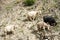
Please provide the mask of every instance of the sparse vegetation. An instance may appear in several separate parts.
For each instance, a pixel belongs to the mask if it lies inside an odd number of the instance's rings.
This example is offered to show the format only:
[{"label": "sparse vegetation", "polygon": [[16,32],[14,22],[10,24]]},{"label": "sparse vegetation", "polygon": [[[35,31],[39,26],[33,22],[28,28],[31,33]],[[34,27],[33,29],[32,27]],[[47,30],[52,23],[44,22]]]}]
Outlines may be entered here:
[{"label": "sparse vegetation", "polygon": [[9,10],[11,9],[11,6],[7,6],[6,9]]},{"label": "sparse vegetation", "polygon": [[[59,35],[60,31],[60,1],[59,3],[60,0],[0,0],[3,2],[0,2],[1,9],[0,10],[0,33],[1,31],[0,36],[0,40],[5,40],[3,39],[8,40],[46,40],[44,39],[49,40],[60,40],[60,33]],[[54,27],[49,25],[47,21],[47,23],[46,25],[43,21],[42,23],[43,19],[43,16],[47,16],[46,15],[54,17],[55,20],[56,18],[57,25],[55,26]],[[15,26],[10,26],[10,25],[14,25]],[[58,35],[55,34],[55,32],[58,34]],[[57,36],[58,38],[54,38]],[[47,37],[47,39],[45,38],[43,37]],[[49,37],[50,35],[51,37],[52,38]],[[33,11],[35,12],[30,12]],[[40,12],[41,10],[41,14]],[[50,18],[49,20],[51,20]],[[39,12],[36,12],[37,11]],[[11,34],[13,35],[10,35]]]},{"label": "sparse vegetation", "polygon": [[35,0],[25,0],[24,2],[26,6],[30,6],[34,4],[35,2]]}]

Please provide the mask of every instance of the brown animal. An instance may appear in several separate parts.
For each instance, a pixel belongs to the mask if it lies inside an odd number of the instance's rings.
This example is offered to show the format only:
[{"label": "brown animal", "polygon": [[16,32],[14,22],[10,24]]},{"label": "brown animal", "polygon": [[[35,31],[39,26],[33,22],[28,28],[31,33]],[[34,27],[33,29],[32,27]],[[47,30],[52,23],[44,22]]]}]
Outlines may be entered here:
[{"label": "brown animal", "polygon": [[37,22],[37,27],[38,31],[45,30],[50,30],[50,25],[49,25],[44,22],[39,22],[38,24]]}]

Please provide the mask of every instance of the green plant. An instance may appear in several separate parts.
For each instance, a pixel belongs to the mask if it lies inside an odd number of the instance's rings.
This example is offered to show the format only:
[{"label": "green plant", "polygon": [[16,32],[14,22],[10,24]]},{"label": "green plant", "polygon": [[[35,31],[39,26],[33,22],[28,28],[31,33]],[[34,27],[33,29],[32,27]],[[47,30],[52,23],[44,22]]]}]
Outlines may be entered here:
[{"label": "green plant", "polygon": [[30,6],[34,4],[35,2],[35,0],[25,0],[24,2],[26,6]]}]

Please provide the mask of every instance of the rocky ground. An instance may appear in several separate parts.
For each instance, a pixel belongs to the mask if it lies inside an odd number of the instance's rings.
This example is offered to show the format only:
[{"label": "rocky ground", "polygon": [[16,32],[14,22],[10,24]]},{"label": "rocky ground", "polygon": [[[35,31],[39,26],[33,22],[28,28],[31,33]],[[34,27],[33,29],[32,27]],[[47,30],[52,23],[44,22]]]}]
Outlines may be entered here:
[{"label": "rocky ground", "polygon": [[[31,6],[24,6],[23,1],[25,0],[0,0],[0,40],[41,40],[41,39],[38,33],[33,32],[35,29],[36,31],[37,23],[40,21],[42,21],[42,17],[45,15],[49,15],[54,17],[56,20],[58,24],[56,25],[58,26],[53,27],[51,31],[52,31],[52,34],[50,39],[49,40],[60,40],[60,0],[36,0],[35,4]],[[26,13],[30,11],[41,11],[41,15],[38,15],[37,19],[33,21],[25,20],[27,19],[26,14]],[[5,31],[4,33],[5,29],[6,26],[11,26],[12,24],[14,28],[15,27],[12,34],[7,34]],[[50,35],[49,32],[48,35]],[[53,39],[51,39],[51,38],[52,38]],[[43,40],[43,39],[42,38],[42,40]]]}]

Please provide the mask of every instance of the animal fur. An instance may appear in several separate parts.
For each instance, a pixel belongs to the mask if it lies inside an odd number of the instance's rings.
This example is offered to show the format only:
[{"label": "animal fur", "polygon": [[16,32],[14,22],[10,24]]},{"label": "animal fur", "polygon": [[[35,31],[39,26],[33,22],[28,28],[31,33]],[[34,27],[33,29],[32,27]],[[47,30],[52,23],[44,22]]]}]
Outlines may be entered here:
[{"label": "animal fur", "polygon": [[50,24],[52,26],[56,26],[57,24],[56,20],[51,16],[43,16],[43,21],[46,23]]},{"label": "animal fur", "polygon": [[[37,11],[29,11],[27,14],[27,18],[30,20],[35,20],[36,18],[39,14],[39,12]],[[41,12],[40,11],[40,13],[41,13]]]},{"label": "animal fur", "polygon": [[45,30],[50,30],[50,25],[49,25],[44,22],[39,22],[38,24],[37,22],[37,27],[38,31]]}]

